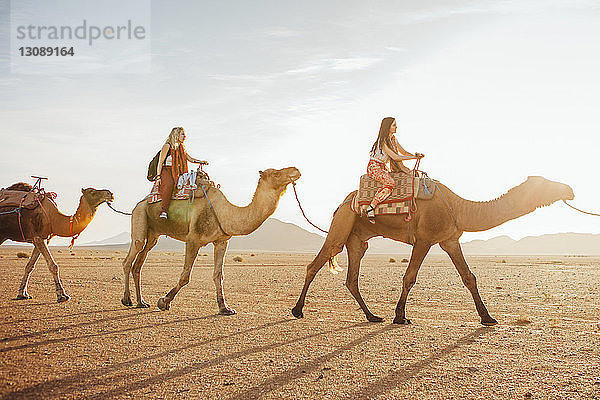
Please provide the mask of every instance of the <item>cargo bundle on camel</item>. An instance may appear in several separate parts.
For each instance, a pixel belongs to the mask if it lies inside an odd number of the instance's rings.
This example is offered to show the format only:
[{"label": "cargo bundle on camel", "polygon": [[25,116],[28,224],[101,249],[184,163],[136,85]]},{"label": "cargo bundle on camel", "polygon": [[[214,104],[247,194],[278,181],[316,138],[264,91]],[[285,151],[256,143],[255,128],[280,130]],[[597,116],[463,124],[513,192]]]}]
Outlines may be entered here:
[{"label": "cargo bundle on camel", "polygon": [[24,273],[18,293],[17,299],[32,299],[27,290],[28,279],[40,255],[43,255],[54,278],[58,302],[68,301],[69,297],[65,292],[59,277],[59,268],[48,248],[48,241],[54,236],[71,237],[73,242],[78,235],[85,229],[92,220],[99,205],[105,202],[111,202],[114,198],[112,193],[108,190],[97,190],[92,188],[82,189],[82,195],[76,212],[71,216],[63,214],[59,211],[54,200],[56,193],[46,192],[40,187],[41,180],[46,178],[35,177],[39,179],[34,186],[24,183],[18,183],[0,191],[0,244],[7,240],[32,243],[34,247]]}]

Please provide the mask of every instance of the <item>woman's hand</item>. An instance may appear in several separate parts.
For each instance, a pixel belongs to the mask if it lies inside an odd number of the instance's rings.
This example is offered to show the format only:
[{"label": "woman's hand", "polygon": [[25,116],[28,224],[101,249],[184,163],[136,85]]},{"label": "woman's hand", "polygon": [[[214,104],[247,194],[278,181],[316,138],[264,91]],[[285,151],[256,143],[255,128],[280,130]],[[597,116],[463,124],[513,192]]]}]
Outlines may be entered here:
[{"label": "woman's hand", "polygon": [[415,153],[415,157],[418,159],[424,158],[425,156],[424,154],[420,153]]}]

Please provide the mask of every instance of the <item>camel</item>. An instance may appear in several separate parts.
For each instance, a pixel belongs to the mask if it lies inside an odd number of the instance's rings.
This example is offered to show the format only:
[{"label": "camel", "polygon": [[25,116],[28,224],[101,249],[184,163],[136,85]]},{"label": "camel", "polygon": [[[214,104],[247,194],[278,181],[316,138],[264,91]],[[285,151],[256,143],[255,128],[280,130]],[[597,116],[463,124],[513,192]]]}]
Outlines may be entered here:
[{"label": "camel", "polygon": [[416,280],[418,271],[431,246],[438,244],[449,255],[463,282],[470,292],[483,325],[488,326],[496,324],[496,320],[490,316],[479,294],[475,278],[464,258],[459,240],[463,232],[476,232],[488,230],[501,224],[532,212],[539,207],[549,205],[559,200],[571,200],[575,197],[572,190],[568,185],[551,181],[539,176],[530,176],[522,183],[495,200],[484,202],[469,201],[458,196],[441,183],[437,183],[438,189],[431,200],[417,200],[417,211],[412,214],[412,219],[406,222],[406,215],[388,215],[376,216],[374,225],[356,214],[350,209],[350,201],[356,192],[350,193],[334,213],[329,232],[321,249],[314,259],[307,267],[304,286],[292,313],[297,318],[303,318],[303,308],[308,288],[318,271],[329,261],[331,267],[335,261],[334,256],[341,252],[346,245],[348,260],[346,286],[360,306],[369,322],[380,322],[384,319],[371,313],[360,293],[358,283],[360,263],[368,247],[367,241],[374,237],[381,236],[412,245],[412,254],[404,276],[401,294],[395,310],[394,324],[409,324],[410,320],[406,318],[405,308],[408,295]]},{"label": "camel", "polygon": [[210,187],[207,191],[207,197],[197,198],[192,202],[185,200],[171,200],[167,220],[158,218],[161,203],[148,204],[144,199],[136,205],[132,213],[132,221],[131,246],[123,264],[125,278],[122,305],[132,306],[129,287],[129,276],[132,275],[135,284],[138,309],[150,306],[142,299],[141,288],[141,269],[148,253],[156,244],[161,234],[185,242],[185,259],[182,273],[177,284],[163,297],[158,300],[157,307],[164,311],[170,309],[170,304],[181,289],[189,283],[192,267],[200,248],[210,243],[214,244],[214,263],[213,280],[215,284],[219,314],[232,315],[237,312],[226,304],[223,288],[223,263],[229,240],[233,236],[247,235],[258,229],[267,218],[274,213],[280,199],[288,185],[300,178],[301,174],[294,166],[278,170],[270,169],[259,172],[260,176],[254,195],[250,204],[244,207],[232,205],[218,188]]},{"label": "camel", "polygon": [[[58,303],[67,301],[70,297],[66,294],[59,276],[59,267],[49,251],[48,242],[53,236],[72,237],[79,235],[91,222],[99,205],[105,202],[111,202],[115,199],[109,190],[83,189],[78,208],[72,217],[61,213],[50,197],[44,195],[40,206],[32,210],[22,208],[20,222],[23,231],[19,228],[19,220],[16,213],[12,213],[0,215],[0,244],[9,239],[15,241],[33,243],[34,249],[25,267],[25,271],[18,291],[17,300],[33,298],[28,294],[27,287],[29,278],[40,255],[43,256],[54,279]],[[25,183],[19,183],[6,188],[10,190],[19,190],[25,193],[31,191],[32,187]],[[8,212],[14,210],[14,207],[0,207],[0,212]]]}]

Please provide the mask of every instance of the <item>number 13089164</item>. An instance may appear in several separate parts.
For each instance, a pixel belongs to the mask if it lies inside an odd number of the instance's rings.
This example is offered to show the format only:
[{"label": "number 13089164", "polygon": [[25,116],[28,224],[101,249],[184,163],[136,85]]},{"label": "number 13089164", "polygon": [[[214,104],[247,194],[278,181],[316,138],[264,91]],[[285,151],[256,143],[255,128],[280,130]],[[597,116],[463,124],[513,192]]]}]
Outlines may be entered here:
[{"label": "number 13089164", "polygon": [[74,47],[19,47],[20,56],[74,56]]}]

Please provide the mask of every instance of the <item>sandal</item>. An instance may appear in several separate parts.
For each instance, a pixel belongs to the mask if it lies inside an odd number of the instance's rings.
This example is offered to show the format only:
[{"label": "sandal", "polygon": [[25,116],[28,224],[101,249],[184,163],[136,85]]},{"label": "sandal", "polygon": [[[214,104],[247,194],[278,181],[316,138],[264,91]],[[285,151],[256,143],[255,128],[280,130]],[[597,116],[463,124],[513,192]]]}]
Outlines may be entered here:
[{"label": "sandal", "polygon": [[375,223],[375,210],[370,204],[369,206],[365,211],[365,215],[369,222],[373,224]]}]

